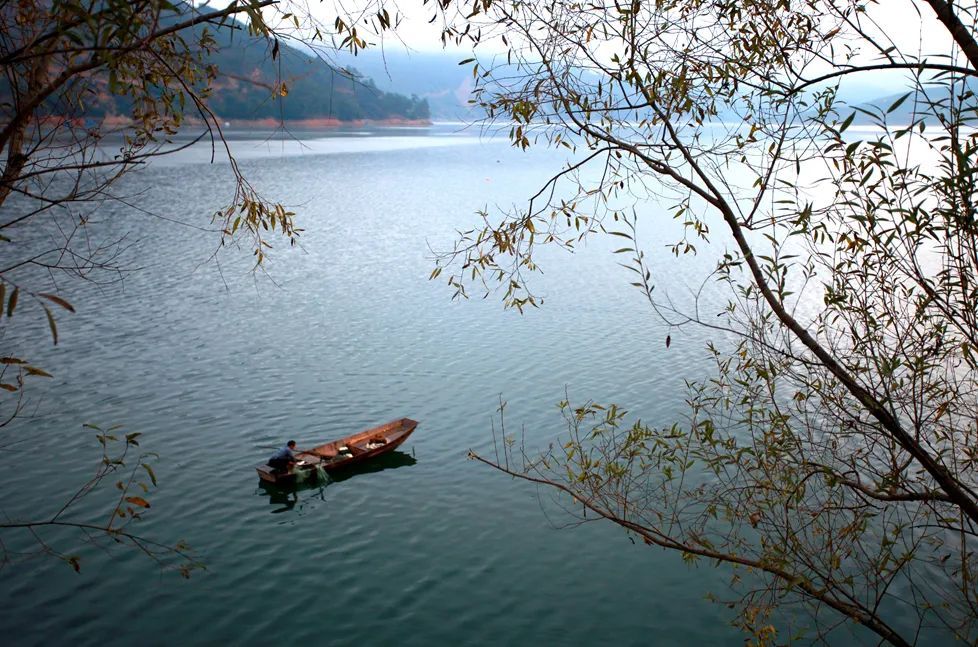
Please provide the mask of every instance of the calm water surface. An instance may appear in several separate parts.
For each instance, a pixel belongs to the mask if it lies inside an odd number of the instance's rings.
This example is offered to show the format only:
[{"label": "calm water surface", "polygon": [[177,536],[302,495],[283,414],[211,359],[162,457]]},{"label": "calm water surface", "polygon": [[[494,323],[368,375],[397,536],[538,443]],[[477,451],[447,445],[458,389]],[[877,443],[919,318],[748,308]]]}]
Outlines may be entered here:
[{"label": "calm water surface", "polygon": [[[508,401],[508,430],[525,429],[529,446],[544,446],[563,430],[555,405],[568,391],[573,399],[615,400],[653,423],[670,424],[681,410],[682,377],[696,374],[703,339],[676,332],[667,352],[662,328],[604,246],[543,255],[545,273],[534,285],[546,297],[545,308],[520,315],[503,311],[497,298],[456,303],[444,283],[430,282],[431,248],[444,248],[479,208],[511,205],[531,194],[560,161],[554,154],[525,155],[475,133],[445,129],[353,132],[327,137],[302,132],[299,144],[241,135],[234,144],[245,172],[261,190],[292,205],[305,229],[300,250],[275,249],[268,276],[249,274],[247,253],[225,253],[211,260],[217,237],[176,221],[208,227],[207,215],[229,198],[227,171],[200,148],[131,176],[118,190],[151,214],[112,203],[94,209],[95,218],[116,216],[133,243],[126,260],[141,269],[113,285],[63,284],[79,313],[61,318],[61,344],[52,348],[39,315],[7,335],[56,378],[32,390],[31,413],[9,432],[21,442],[0,453],[5,482],[0,507],[9,518],[50,514],[92,471],[100,453],[86,421],[144,433],[144,448],[158,453],[159,486],[140,532],[165,542],[183,538],[198,550],[208,569],[186,582],[131,551],[102,552],[80,545],[81,575],[54,559],[7,565],[1,574],[0,621],[6,644],[248,644],[311,641],[315,644],[743,644],[723,607],[703,600],[730,575],[707,566],[687,568],[676,555],[638,546],[609,524],[589,523],[577,528],[546,492],[504,477],[466,458],[468,448],[491,453],[491,422],[500,396]],[[401,416],[415,417],[421,425],[399,454],[376,469],[286,497],[259,487],[253,466],[290,437],[304,445],[331,439]],[[672,280],[678,295],[702,278],[675,272]],[[648,228],[647,243],[657,250],[671,233]]]}]

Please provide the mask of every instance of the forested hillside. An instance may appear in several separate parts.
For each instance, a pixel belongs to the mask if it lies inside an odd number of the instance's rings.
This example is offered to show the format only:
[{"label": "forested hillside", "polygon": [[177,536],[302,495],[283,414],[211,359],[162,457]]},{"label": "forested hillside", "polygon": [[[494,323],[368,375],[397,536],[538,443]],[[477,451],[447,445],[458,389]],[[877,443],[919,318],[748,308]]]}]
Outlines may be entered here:
[{"label": "forested hillside", "polygon": [[289,120],[302,119],[333,118],[341,121],[398,119],[426,120],[430,117],[427,100],[379,90],[371,79],[359,76],[355,71],[345,72],[288,46],[281,46],[275,61],[265,43],[246,39],[234,42],[225,35],[219,51],[210,58],[220,71],[210,103],[220,117],[231,119],[283,118]]},{"label": "forested hillside", "polygon": [[[182,35],[186,43],[196,43],[207,30],[210,51],[203,56],[204,63],[214,65],[217,71],[207,102],[209,109],[221,120],[255,120],[262,119],[354,121],[358,120],[427,121],[430,116],[426,99],[379,90],[373,81],[352,70],[348,71],[279,41],[273,57],[273,47],[268,40],[250,36],[245,29],[219,29],[214,25],[200,25]],[[44,102],[43,112],[56,117],[84,118],[120,117],[124,119],[133,118],[133,107],[124,88],[128,83],[144,83],[136,69],[132,79],[110,74],[95,78],[81,98],[55,93]],[[9,79],[0,77],[0,102],[8,104],[11,96]],[[194,106],[187,104],[185,114],[189,119],[195,116]]]}]

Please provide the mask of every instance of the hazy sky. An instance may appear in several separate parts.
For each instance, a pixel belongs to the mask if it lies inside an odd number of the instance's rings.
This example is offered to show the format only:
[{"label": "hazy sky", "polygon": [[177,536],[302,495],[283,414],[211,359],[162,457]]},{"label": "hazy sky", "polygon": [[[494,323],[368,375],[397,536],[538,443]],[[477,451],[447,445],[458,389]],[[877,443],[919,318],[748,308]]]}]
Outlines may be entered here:
[{"label": "hazy sky", "polygon": [[[334,18],[340,14],[354,15],[368,7],[375,9],[381,1],[393,17],[396,9],[402,20],[397,29],[396,38],[389,34],[385,38],[386,46],[394,46],[399,39],[412,49],[430,52],[442,50],[439,38],[441,20],[432,0],[426,4],[420,0],[400,0],[396,3],[389,0],[281,0],[276,11],[287,11],[302,15],[310,14],[331,30]],[[930,6],[921,0],[880,0],[869,8],[867,26],[876,23],[877,34],[884,39],[890,39],[902,49],[916,50],[920,45],[926,50],[940,49],[947,40],[946,32],[936,19]],[[229,0],[214,0],[208,5],[215,8],[226,6]],[[195,0],[196,6],[203,6],[203,2]],[[370,37],[370,41],[377,42],[378,38]]]},{"label": "hazy sky", "polygon": [[[921,46],[926,50],[938,49],[947,42],[946,32],[937,20],[932,9],[926,2],[911,0],[880,0],[878,4],[870,6],[865,25],[872,27],[875,22],[879,37],[890,39],[902,49],[915,50]],[[396,6],[403,20],[397,30],[398,37],[406,42],[411,48],[423,51],[439,51],[441,47],[439,37],[441,20],[432,2],[425,4],[420,0],[402,0],[397,3],[387,3],[392,16]],[[331,22],[336,14],[335,4],[329,1],[321,2],[300,0],[294,4],[303,7],[309,7],[320,19]],[[356,0],[352,3],[344,2],[342,6],[349,8],[357,5]],[[368,6],[360,1],[359,6]],[[429,22],[435,17],[434,23]]]},{"label": "hazy sky", "polygon": [[[898,50],[910,53],[947,53],[950,40],[927,3],[920,0],[880,0],[875,4],[871,4],[863,23],[878,42],[895,44]],[[444,51],[439,38],[441,19],[433,2],[425,4],[420,0],[401,0],[396,3],[384,0],[392,17],[396,8],[401,18],[395,34],[386,34],[382,39],[370,34],[363,35],[374,47],[382,47],[389,52],[417,51],[430,53]],[[338,11],[351,14],[363,7],[377,7],[377,0],[283,0],[278,10],[293,11],[299,15],[311,15],[330,31]],[[907,74],[906,72],[860,74],[846,81],[848,91],[871,97],[895,91]],[[491,45],[479,49],[480,53],[502,52],[501,44],[496,47]],[[465,57],[466,51],[452,48],[449,52],[456,58]],[[215,7],[226,5],[228,0],[217,0],[209,5]]]}]

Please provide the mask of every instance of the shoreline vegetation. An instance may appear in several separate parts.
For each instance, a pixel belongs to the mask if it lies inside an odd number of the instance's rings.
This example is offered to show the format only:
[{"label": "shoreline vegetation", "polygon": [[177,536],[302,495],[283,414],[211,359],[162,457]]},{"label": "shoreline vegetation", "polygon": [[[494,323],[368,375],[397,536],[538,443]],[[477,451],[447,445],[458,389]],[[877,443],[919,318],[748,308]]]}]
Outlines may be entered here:
[{"label": "shoreline vegetation", "polygon": [[[287,119],[266,118],[256,119],[227,119],[222,122],[223,127],[242,128],[277,128],[281,127],[314,130],[322,129],[329,130],[350,127],[378,126],[395,127],[429,127],[433,125],[432,119],[424,119],[397,118],[341,120],[331,117],[323,117],[321,118]],[[198,125],[189,121],[187,125]]]},{"label": "shoreline vegetation", "polygon": [[[338,119],[334,117],[311,117],[300,119],[281,119],[274,117],[265,117],[258,119],[239,119],[231,117],[225,118],[218,116],[217,120],[223,128],[262,128],[266,129],[283,128],[300,128],[308,130],[333,130],[341,128],[358,128],[367,126],[414,127],[422,128],[433,125],[431,119],[410,119],[406,117],[386,117],[382,119]],[[102,124],[111,128],[123,128],[133,125],[133,120],[127,117],[114,115],[109,115],[101,119]],[[184,126],[204,126],[204,120],[191,118],[185,121]]]},{"label": "shoreline vegetation", "polygon": [[[384,127],[430,127],[435,124],[430,118],[426,119],[392,117],[377,119],[361,119],[341,120],[334,117],[326,117],[291,119],[283,119],[270,117],[249,119],[229,118],[225,119],[218,116],[217,120],[223,128],[239,128],[262,129],[294,128],[310,130],[329,130],[353,127],[377,126]],[[39,118],[40,123],[50,126],[69,124],[78,127],[92,126],[93,118],[84,118],[51,115]],[[97,123],[103,127],[114,129],[130,128],[135,122],[130,117],[118,115],[108,115],[97,118]],[[197,118],[189,118],[184,121],[183,126],[204,126],[206,122]]]}]

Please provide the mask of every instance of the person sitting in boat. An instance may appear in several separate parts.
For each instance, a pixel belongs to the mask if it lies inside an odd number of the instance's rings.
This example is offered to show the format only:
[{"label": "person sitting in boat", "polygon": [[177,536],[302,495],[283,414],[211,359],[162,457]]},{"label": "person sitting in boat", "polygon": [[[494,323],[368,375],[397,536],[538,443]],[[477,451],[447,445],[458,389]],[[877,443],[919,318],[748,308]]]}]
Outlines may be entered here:
[{"label": "person sitting in boat", "polygon": [[277,451],[268,461],[269,466],[279,471],[288,472],[298,461],[294,453],[296,442],[293,440],[289,440],[286,446]]}]

